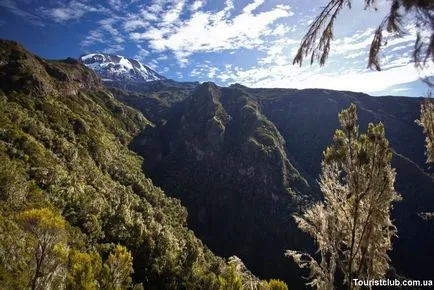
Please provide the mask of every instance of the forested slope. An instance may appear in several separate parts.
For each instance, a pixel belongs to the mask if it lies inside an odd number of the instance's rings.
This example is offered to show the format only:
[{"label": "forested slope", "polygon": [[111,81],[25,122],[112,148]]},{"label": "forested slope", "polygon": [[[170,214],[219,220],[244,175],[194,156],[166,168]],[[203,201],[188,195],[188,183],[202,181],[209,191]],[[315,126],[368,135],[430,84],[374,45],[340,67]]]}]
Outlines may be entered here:
[{"label": "forested slope", "polygon": [[168,197],[143,174],[141,167],[143,159],[128,149],[127,145],[134,136],[151,124],[141,113],[120,103],[100,83],[99,79],[93,72],[74,60],[56,61],[43,60],[31,54],[15,42],[0,41],[0,289],[23,289],[29,287],[35,289],[61,288],[76,289],[127,289],[140,282],[147,289],[218,289],[226,283],[231,271],[223,260],[210,252],[186,225],[187,212],[178,200]]}]

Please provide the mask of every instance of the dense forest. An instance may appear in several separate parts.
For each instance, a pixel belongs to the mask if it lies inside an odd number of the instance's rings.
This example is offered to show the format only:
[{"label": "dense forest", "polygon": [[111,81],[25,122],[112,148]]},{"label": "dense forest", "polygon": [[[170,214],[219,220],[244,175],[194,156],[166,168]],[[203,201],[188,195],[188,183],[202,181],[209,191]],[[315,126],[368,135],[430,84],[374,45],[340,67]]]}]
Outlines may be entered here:
[{"label": "dense forest", "polygon": [[227,261],[213,254],[186,225],[187,212],[177,199],[169,198],[142,173],[141,166],[144,160],[126,147],[132,139],[144,128],[153,126],[141,113],[117,101],[109,91],[103,87],[95,73],[74,60],[47,61],[33,55],[15,42],[0,41],[0,212],[0,285],[2,289],[158,289],[240,289],[246,282],[262,289],[286,289],[286,285],[278,280],[260,281],[244,267],[242,261],[234,257]]}]

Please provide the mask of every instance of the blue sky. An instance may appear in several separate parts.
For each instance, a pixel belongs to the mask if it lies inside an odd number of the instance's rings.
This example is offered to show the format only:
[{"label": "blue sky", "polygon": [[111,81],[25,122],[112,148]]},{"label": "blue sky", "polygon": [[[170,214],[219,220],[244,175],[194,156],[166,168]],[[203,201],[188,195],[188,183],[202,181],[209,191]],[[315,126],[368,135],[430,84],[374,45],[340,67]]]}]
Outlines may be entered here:
[{"label": "blue sky", "polygon": [[292,65],[292,59],[304,33],[327,0],[246,0],[108,0],[104,1],[80,0],[63,1],[51,0],[0,0],[0,38],[17,40],[34,53],[49,59],[76,57],[89,52],[102,52],[118,54],[137,59],[169,78],[181,81],[204,81],[211,80],[221,85],[228,85],[236,82],[253,87],[323,88],[366,92],[375,95],[385,94],[419,96],[426,92],[426,88],[418,79],[418,74],[411,62],[412,50],[415,38],[414,27],[407,25],[408,34],[399,39],[387,38],[387,45],[382,54],[382,73],[366,69],[368,48],[372,39],[373,31],[385,16],[390,5],[390,0],[376,0],[377,11],[364,11],[361,0],[353,1],[353,9],[343,11],[336,24],[335,37],[329,59],[324,67],[306,64],[300,67]]}]

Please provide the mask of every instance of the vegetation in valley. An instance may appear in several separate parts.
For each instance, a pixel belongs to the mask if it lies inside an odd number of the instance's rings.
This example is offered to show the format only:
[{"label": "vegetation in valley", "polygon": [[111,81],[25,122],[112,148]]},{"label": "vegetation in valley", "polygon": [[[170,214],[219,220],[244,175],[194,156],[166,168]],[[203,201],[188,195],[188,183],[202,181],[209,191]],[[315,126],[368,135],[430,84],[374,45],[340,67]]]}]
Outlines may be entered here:
[{"label": "vegetation in valley", "polygon": [[262,114],[258,102],[240,90],[221,88],[212,83],[204,83],[196,88],[190,96],[166,111],[169,117],[166,121],[157,123],[155,127],[149,127],[133,140],[130,147],[148,161],[143,164],[148,175],[170,195],[179,198],[189,210],[188,222],[201,239],[219,255],[227,256],[234,252],[252,269],[262,277],[278,277],[283,278],[293,286],[297,283],[303,285],[297,278],[291,278],[297,270],[282,255],[286,244],[299,245],[306,244],[306,238],[297,231],[295,223],[289,219],[289,214],[299,208],[313,192],[308,183],[288,160],[284,147],[285,142],[273,123]]}]

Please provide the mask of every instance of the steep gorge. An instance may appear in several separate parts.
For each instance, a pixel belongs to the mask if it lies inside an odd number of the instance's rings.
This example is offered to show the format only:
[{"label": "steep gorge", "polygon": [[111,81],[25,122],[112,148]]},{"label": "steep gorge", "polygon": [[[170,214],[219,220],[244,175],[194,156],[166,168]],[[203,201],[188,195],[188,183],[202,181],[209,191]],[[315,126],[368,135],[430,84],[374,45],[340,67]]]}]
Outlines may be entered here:
[{"label": "steep gorge", "polygon": [[424,162],[424,138],[420,129],[414,122],[419,113],[420,99],[395,97],[373,97],[359,93],[322,90],[268,89],[252,89],[237,84],[224,89],[211,83],[205,83],[194,89],[180,84],[181,90],[172,90],[162,84],[152,83],[144,90],[135,93],[113,92],[123,101],[142,110],[144,114],[155,111],[151,102],[143,105],[151,96],[153,100],[167,105],[158,108],[160,113],[152,115],[156,126],[145,130],[132,142],[132,148],[148,160],[143,166],[150,177],[170,195],[178,197],[189,210],[188,220],[193,229],[212,250],[224,256],[233,251],[245,260],[248,267],[261,276],[274,276],[294,282],[294,276],[300,276],[291,261],[283,257],[284,248],[303,249],[312,245],[294,226],[291,215],[307,202],[316,200],[320,196],[316,182],[319,175],[322,152],[331,141],[334,131],[338,126],[337,113],[352,102],[358,104],[361,127],[365,131],[369,122],[383,122],[394,152],[393,166],[397,169],[397,189],[404,199],[396,205],[393,214],[397,224],[399,237],[394,240],[394,249],[391,253],[392,261],[398,275],[414,278],[430,278],[430,259],[433,255],[434,232],[431,224],[420,217],[418,213],[434,211],[433,181],[429,169]]},{"label": "steep gorge", "polygon": [[144,165],[146,171],[156,184],[162,186],[169,195],[179,198],[189,210],[189,223],[202,240],[219,255],[227,256],[235,251],[252,269],[266,277],[278,274],[284,278],[292,266],[290,261],[283,256],[284,246],[301,247],[307,242],[297,230],[290,216],[313,192],[310,186],[288,160],[284,148],[284,140],[274,125],[261,113],[257,102],[246,94],[233,93],[232,90],[222,89],[211,83],[204,83],[196,88],[190,97],[184,100],[170,118],[159,126],[145,130],[131,143],[131,148],[143,156],[147,161]]}]

